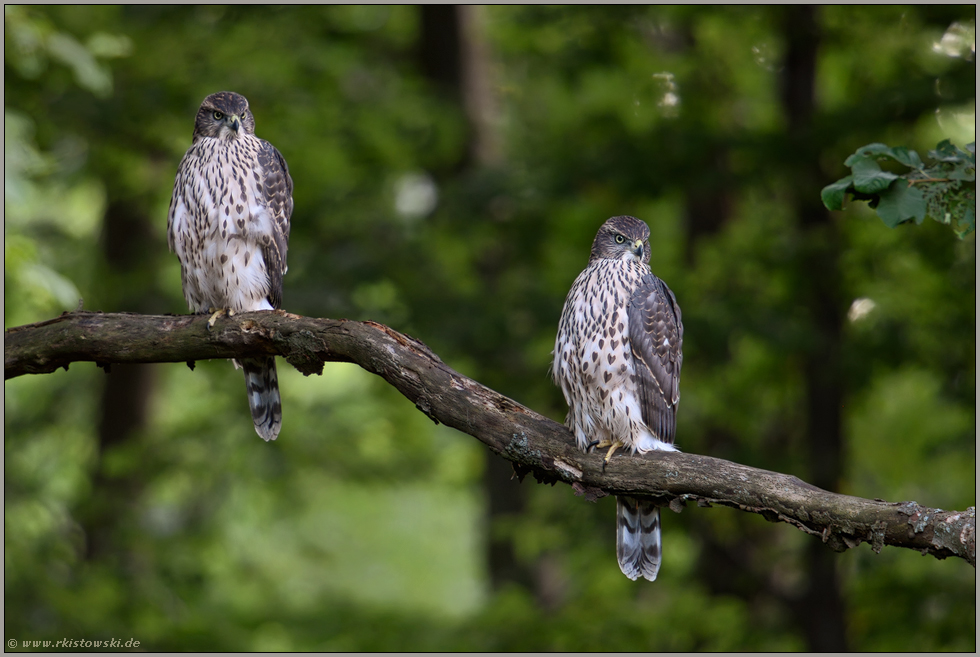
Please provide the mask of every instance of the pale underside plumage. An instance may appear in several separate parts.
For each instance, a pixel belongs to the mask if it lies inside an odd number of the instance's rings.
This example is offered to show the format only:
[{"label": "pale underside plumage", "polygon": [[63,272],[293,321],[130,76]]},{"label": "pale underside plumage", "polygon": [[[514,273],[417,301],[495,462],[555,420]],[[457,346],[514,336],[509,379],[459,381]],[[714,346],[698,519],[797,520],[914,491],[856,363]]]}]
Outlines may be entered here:
[{"label": "pale underside plumage", "polygon": [[[670,289],[649,270],[649,231],[644,223],[632,217],[613,217],[598,232],[589,264],[574,282],[564,305],[554,352],[553,377],[562,390],[569,407],[566,423],[583,451],[598,443],[621,442],[628,451],[642,453],[652,450],[674,451],[675,416],[678,401],[683,330],[679,308]],[[621,569],[628,577],[655,580],[659,568],[661,547],[659,508],[649,503],[622,496],[617,499],[617,554]]]},{"label": "pale underside plumage", "polygon": [[[285,273],[289,221],[293,207],[291,178],[282,155],[269,143],[254,136],[254,125],[244,97],[226,91],[207,97],[198,113],[193,143],[179,165],[168,217],[168,243],[181,262],[183,293],[191,310],[200,314],[219,309],[240,312],[277,309],[281,306],[282,280]],[[266,440],[276,439],[281,425],[281,406],[274,356],[236,361],[244,370],[249,403],[257,433]]]}]

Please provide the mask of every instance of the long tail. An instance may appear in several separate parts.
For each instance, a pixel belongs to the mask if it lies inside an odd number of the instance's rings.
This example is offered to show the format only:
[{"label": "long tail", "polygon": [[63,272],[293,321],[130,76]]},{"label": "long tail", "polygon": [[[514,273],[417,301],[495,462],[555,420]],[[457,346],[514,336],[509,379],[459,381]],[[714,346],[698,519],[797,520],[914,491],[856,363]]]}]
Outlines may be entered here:
[{"label": "long tail", "polygon": [[267,441],[277,439],[281,426],[281,403],[276,366],[275,357],[271,356],[266,358],[243,359],[238,361],[244,372],[248,400],[255,429],[259,436]]},{"label": "long tail", "polygon": [[641,576],[650,581],[656,580],[661,560],[661,542],[660,509],[655,505],[629,497],[617,497],[617,558],[622,572],[633,581]]}]

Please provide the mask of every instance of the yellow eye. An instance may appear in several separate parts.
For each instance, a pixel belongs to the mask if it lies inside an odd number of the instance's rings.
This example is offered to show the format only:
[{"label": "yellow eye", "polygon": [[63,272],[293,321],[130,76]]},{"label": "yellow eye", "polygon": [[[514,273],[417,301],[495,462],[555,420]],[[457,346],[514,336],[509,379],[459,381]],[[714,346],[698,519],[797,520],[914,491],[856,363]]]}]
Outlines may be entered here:
[{"label": "yellow eye", "polygon": [[621,244],[625,242],[625,239],[623,235],[618,234],[615,236],[615,240],[617,244]]},{"label": "yellow eye", "polygon": [[217,120],[221,120],[224,116],[223,112],[218,111],[214,111],[213,113],[213,117]]}]

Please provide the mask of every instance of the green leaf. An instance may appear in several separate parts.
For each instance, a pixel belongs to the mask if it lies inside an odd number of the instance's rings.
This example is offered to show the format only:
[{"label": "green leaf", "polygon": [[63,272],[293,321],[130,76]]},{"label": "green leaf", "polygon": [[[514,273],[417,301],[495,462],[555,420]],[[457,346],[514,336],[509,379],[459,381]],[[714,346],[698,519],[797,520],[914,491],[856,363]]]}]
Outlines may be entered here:
[{"label": "green leaf", "polygon": [[926,215],[927,201],[919,188],[909,186],[905,180],[901,180],[886,191],[881,193],[879,202],[876,211],[884,223],[892,229],[900,224],[913,219],[920,225]]},{"label": "green leaf", "polygon": [[821,198],[826,208],[832,211],[839,211],[843,209],[846,192],[853,182],[853,176],[847,176],[823,188],[821,192]]},{"label": "green leaf", "polygon": [[884,154],[891,156],[891,150],[887,145],[879,143],[872,143],[858,149],[844,161],[846,166],[853,167],[855,163],[861,160],[873,160],[875,156]]},{"label": "green leaf", "polygon": [[868,194],[876,194],[888,189],[894,180],[898,179],[897,175],[890,172],[882,171],[877,162],[872,159],[856,159],[852,166],[855,190]]},{"label": "green leaf", "polygon": [[961,164],[948,173],[947,177],[952,180],[969,181],[975,181],[975,167]]},{"label": "green leaf", "polygon": [[874,160],[884,157],[892,159],[908,167],[919,169],[923,168],[924,164],[917,152],[901,146],[893,148],[881,143],[873,143],[860,148],[845,161],[845,165],[852,166],[863,160]]},{"label": "green leaf", "polygon": [[902,164],[911,168],[918,169],[924,168],[924,164],[917,152],[900,146],[891,149],[891,154],[894,159]]},{"label": "green leaf", "polygon": [[975,209],[968,207],[962,220],[958,222],[956,227],[954,229],[958,237],[962,240],[967,235],[975,231]]},{"label": "green leaf", "polygon": [[957,162],[963,159],[964,153],[958,149],[951,143],[949,139],[945,139],[937,145],[936,149],[929,152],[929,157],[936,160],[944,162]]}]

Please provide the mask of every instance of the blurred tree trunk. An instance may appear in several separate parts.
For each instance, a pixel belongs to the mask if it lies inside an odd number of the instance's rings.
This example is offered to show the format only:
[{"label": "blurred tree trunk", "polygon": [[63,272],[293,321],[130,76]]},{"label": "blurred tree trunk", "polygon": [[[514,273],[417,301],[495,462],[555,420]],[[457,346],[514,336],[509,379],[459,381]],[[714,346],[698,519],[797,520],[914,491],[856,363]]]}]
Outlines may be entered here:
[{"label": "blurred tree trunk", "polygon": [[685,207],[687,235],[686,252],[688,262],[693,263],[695,246],[700,238],[714,236],[727,222],[731,213],[731,205],[728,188],[724,181],[725,173],[728,169],[728,152],[720,147],[712,151],[710,164],[708,168],[713,174],[712,178],[699,184],[693,184],[686,190]]},{"label": "blurred tree trunk", "polygon": [[421,5],[421,31],[419,49],[419,62],[422,73],[464,111],[469,128],[466,154],[457,164],[458,170],[495,164],[502,157],[497,125],[498,105],[492,82],[492,70],[490,52],[485,36],[483,8],[479,6],[459,5]]},{"label": "blurred tree trunk", "polygon": [[[752,533],[750,522],[740,515],[733,520],[739,531],[721,536],[713,521],[691,517],[689,530],[697,536],[700,547],[697,558],[697,577],[714,596],[736,596],[753,606],[761,598],[779,597],[768,585],[768,569],[762,567],[753,556],[760,552],[758,543],[767,537]],[[706,151],[705,176],[691,179],[684,192],[685,257],[692,270],[698,267],[697,248],[700,243],[717,235],[731,219],[733,208],[728,146],[721,140],[713,139]],[[703,453],[724,458],[738,459],[738,439],[727,426],[713,426],[708,428],[704,437]],[[696,99],[711,98],[727,89],[727,81],[718,78],[711,67],[697,67],[686,85],[693,88],[687,93]],[[678,37],[673,41],[690,57],[698,56],[698,43],[691,19],[678,26]],[[687,131],[698,132],[704,131],[706,107],[695,108],[698,115],[691,117],[693,124]]]},{"label": "blurred tree trunk", "polygon": [[[131,522],[131,514],[127,508],[140,489],[140,476],[133,472],[109,472],[105,466],[105,456],[115,448],[136,436],[147,427],[149,403],[155,387],[154,365],[129,364],[113,366],[106,376],[100,407],[98,463],[94,474],[91,505],[85,517],[86,557],[92,560],[115,556],[119,525]],[[109,203],[105,215],[103,241],[106,275],[103,298],[109,300],[107,310],[147,312],[154,310],[146,295],[135,292],[139,287],[130,283],[140,280],[139,270],[155,260],[145,257],[158,246],[153,238],[149,220],[134,201],[114,201]],[[111,290],[124,290],[115,300],[110,298]]]},{"label": "blurred tree trunk", "polygon": [[[819,201],[821,184],[819,135],[814,132],[816,62],[820,40],[816,8],[812,6],[794,6],[783,10],[782,23],[786,52],[781,80],[781,97],[793,158],[796,163],[791,204],[802,234],[803,251],[797,261],[803,270],[797,278],[801,285],[798,298],[808,306],[810,320],[815,336],[814,343],[804,355],[807,417],[804,438],[811,470],[809,479],[818,487],[831,491],[838,491],[842,470],[842,408],[844,383],[841,364],[841,288],[838,271],[839,237],[835,223]],[[810,651],[848,651],[844,603],[839,586],[838,561],[825,547],[815,543],[808,544],[804,557],[808,579],[803,592],[792,604],[794,614],[805,635]]]},{"label": "blurred tree trunk", "polygon": [[[816,8],[807,5],[778,10],[786,51],[780,78],[780,95],[789,145],[787,170],[793,172],[790,206],[799,223],[801,251],[796,261],[805,270],[794,278],[802,283],[796,297],[807,306],[815,337],[814,344],[802,357],[806,390],[806,425],[804,432],[807,461],[810,465],[809,481],[823,489],[837,491],[842,471],[842,399],[840,283],[837,272],[839,241],[835,226],[821,204],[820,139],[813,131],[815,76],[819,42]],[[718,595],[736,595],[751,602],[762,594],[788,606],[811,651],[847,651],[845,609],[840,590],[835,555],[818,541],[809,542],[800,559],[807,578],[801,594],[783,591],[772,581],[770,570],[751,557],[756,540],[764,540],[764,535],[733,543],[716,536],[709,524],[695,523],[694,530],[700,535],[703,547],[699,559],[699,573],[709,590]],[[705,183],[705,189],[689,188],[686,197],[686,221],[689,261],[693,261],[696,242],[720,232],[732,212],[724,179],[727,168],[727,151],[714,147],[710,170],[723,178]],[[725,429],[717,428],[708,437],[720,446],[733,440]]]},{"label": "blurred tree trunk", "polygon": [[487,549],[488,569],[492,586],[496,590],[509,583],[516,583],[529,590],[533,589],[534,578],[530,570],[517,559],[514,543],[511,532],[499,533],[499,527],[513,525],[507,521],[519,518],[524,514],[527,505],[525,489],[514,476],[514,468],[510,462],[490,452],[487,452],[487,466],[484,472],[484,483],[487,493]]},{"label": "blurred tree trunk", "polygon": [[[685,188],[685,205],[684,223],[686,235],[685,254],[689,264],[695,265],[695,249],[700,240],[717,234],[729,220],[732,212],[732,180],[730,172],[728,143],[718,139],[711,139],[710,147],[703,149],[705,159],[699,176],[692,176]],[[693,69],[690,79],[685,81],[683,94],[695,104],[684,115],[683,121],[688,124],[684,131],[691,138],[705,132],[705,115],[711,109],[701,104],[706,97],[714,99],[720,94],[726,95],[731,86],[727,81],[719,78],[716,70],[708,65]],[[668,48],[683,53],[689,57],[699,57],[698,40],[693,23],[694,15],[688,15],[685,20],[676,26]]]},{"label": "blurred tree trunk", "polygon": [[[422,5],[419,61],[421,71],[446,97],[459,106],[466,116],[469,130],[466,150],[451,175],[459,175],[469,170],[497,163],[501,155],[495,120],[497,106],[490,75],[490,52],[484,36],[482,7],[476,6],[441,5]],[[509,462],[488,452],[484,480],[487,496],[486,555],[491,584],[496,589],[513,582],[532,590],[535,579],[529,568],[517,559],[514,543],[509,533],[503,534],[498,530],[509,520],[523,515],[526,507],[526,491],[513,476],[513,467]],[[484,272],[485,276],[494,277],[495,272]]]}]

